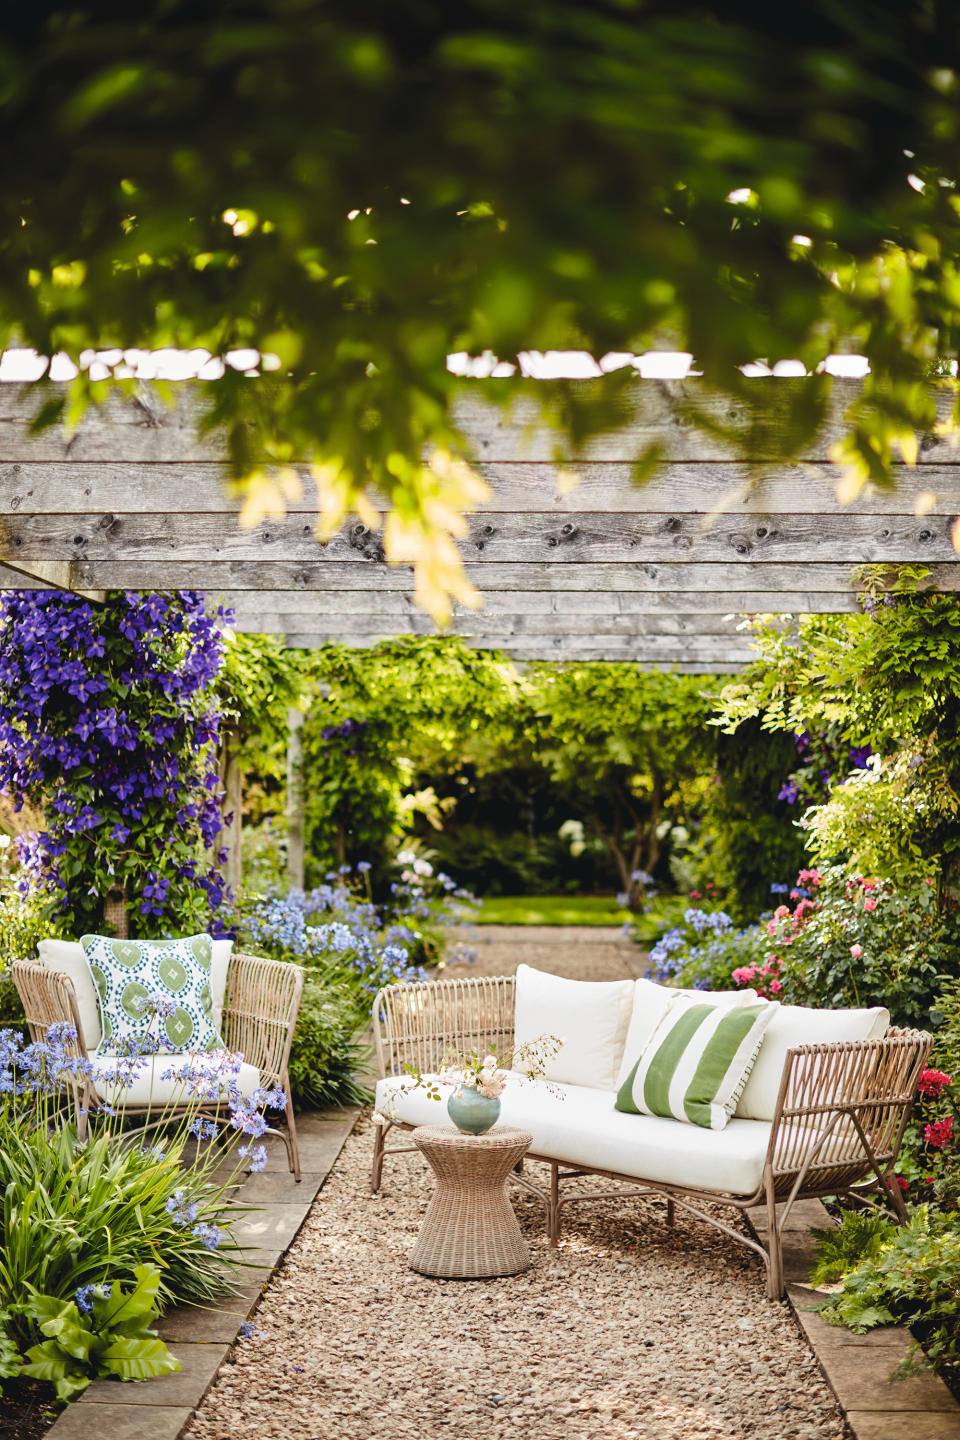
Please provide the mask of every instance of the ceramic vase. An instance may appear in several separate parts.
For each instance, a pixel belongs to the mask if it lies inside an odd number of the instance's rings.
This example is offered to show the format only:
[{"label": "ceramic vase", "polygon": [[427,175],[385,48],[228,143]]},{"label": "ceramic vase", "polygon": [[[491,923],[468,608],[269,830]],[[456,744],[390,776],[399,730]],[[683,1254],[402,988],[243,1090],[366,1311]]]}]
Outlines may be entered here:
[{"label": "ceramic vase", "polygon": [[478,1135],[485,1133],[496,1123],[501,1111],[501,1102],[499,1098],[489,1098],[479,1093],[475,1088],[461,1086],[449,1096],[447,1107],[449,1117],[455,1126],[462,1132]]}]

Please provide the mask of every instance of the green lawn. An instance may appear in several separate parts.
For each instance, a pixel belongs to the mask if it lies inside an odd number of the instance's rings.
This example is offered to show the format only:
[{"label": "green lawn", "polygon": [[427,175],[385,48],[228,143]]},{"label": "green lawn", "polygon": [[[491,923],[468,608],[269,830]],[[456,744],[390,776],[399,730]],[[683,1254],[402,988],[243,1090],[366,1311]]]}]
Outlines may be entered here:
[{"label": "green lawn", "polygon": [[544,896],[493,896],[482,901],[475,923],[483,925],[616,926],[629,918],[628,912],[618,906],[614,897],[548,895]]}]

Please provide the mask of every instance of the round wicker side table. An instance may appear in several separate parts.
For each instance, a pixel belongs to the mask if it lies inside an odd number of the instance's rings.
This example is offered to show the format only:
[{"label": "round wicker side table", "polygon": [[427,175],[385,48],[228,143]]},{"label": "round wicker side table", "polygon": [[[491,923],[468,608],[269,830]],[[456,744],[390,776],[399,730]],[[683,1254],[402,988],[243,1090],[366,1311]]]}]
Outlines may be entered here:
[{"label": "round wicker side table", "polygon": [[437,1188],[429,1203],[416,1244],[409,1257],[410,1267],[424,1274],[438,1277],[473,1278],[515,1274],[529,1267],[532,1261],[504,1187],[506,1178],[533,1142],[531,1133],[514,1127],[499,1127],[479,1136],[464,1134],[452,1126],[430,1125],[414,1129],[412,1140],[422,1152],[437,1177]]}]

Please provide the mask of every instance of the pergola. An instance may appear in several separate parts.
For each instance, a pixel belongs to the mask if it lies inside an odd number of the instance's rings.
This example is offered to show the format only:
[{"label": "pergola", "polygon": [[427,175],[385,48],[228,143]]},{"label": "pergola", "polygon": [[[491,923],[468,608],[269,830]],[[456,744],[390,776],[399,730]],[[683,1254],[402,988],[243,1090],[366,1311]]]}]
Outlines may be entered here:
[{"label": "pergola", "polygon": [[[452,628],[474,646],[498,648],[519,660],[603,659],[696,672],[734,671],[751,659],[739,618],[752,613],[841,612],[857,608],[850,572],[866,563],[924,563],[940,589],[960,589],[951,529],[960,510],[960,450],[936,432],[920,437],[919,463],[901,468],[895,493],[870,492],[845,505],[835,498],[836,469],[828,455],[859,382],[835,381],[832,419],[802,462],[769,473],[762,453],[749,464],[733,459],[720,441],[684,423],[682,400],[690,381],[638,380],[621,427],[596,440],[575,464],[558,455],[557,439],[519,402],[509,416],[483,399],[483,381],[462,404],[459,417],[495,498],[472,517],[462,550],[469,578],[484,597],[481,611],[458,610]],[[135,397],[113,394],[69,435],[59,428],[30,433],[38,392],[27,384],[0,385],[0,588],[59,587],[93,595],[108,589],[196,588],[222,597],[235,608],[239,630],[284,634],[291,645],[312,646],[332,641],[365,647],[392,635],[435,632],[434,624],[414,605],[411,569],[386,564],[379,533],[354,519],[322,548],[314,538],[315,496],[307,465],[302,468],[304,498],[283,519],[241,529],[218,437],[197,431],[203,387],[184,381],[170,410],[145,386]],[[654,439],[661,442],[669,459],[654,480],[639,488],[631,478],[636,455]],[[753,381],[758,386],[804,384],[770,378]]]}]

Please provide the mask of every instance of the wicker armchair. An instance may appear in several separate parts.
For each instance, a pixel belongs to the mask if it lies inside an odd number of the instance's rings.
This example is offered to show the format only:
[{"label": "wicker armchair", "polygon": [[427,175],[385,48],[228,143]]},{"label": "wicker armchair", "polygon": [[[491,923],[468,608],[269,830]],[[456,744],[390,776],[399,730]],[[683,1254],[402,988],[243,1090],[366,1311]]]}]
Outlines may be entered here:
[{"label": "wicker armchair", "polygon": [[[302,968],[289,963],[234,953],[229,961],[221,1031],[228,1050],[242,1052],[245,1062],[259,1069],[262,1086],[282,1089],[288,1098],[282,1127],[270,1131],[280,1135],[285,1144],[290,1171],[298,1182],[301,1178],[298,1145],[288,1070],[289,1055],[302,995],[304,978]],[[67,1022],[77,1030],[74,1054],[85,1057],[91,1048],[83,1033],[75,986],[71,978],[38,962],[17,961],[11,970],[20,997],[31,1038],[41,1038],[52,1023]],[[85,1133],[86,1113],[104,1104],[93,1083],[89,1081],[74,1094],[79,1132]],[[128,1106],[128,1115],[147,1113],[139,1107]]]},{"label": "wicker armchair", "polygon": [[[565,1163],[562,1157],[530,1151],[527,1158],[549,1165],[548,1185],[538,1185],[523,1170],[511,1178],[542,1199],[551,1244],[558,1240],[563,1206],[571,1203],[633,1194],[656,1194],[666,1198],[668,1224],[677,1204],[758,1253],[766,1268],[768,1297],[783,1295],[782,1236],[792,1205],[800,1199],[833,1194],[853,1195],[888,1208],[901,1223],[907,1218],[900,1190],[893,1181],[895,1163],[916,1092],[917,1081],[930,1053],[933,1038],[924,1032],[890,1029],[883,1039],[799,1047],[787,1052],[760,1185],[753,1193],[743,1195],[643,1180],[642,1174],[625,1174]],[[378,993],[372,1011],[379,1078],[402,1075],[408,1066],[424,1073],[434,1071],[448,1047],[509,1049],[513,1042],[514,979],[502,977],[390,986]],[[726,1224],[701,1207],[704,1202],[729,1206],[742,1213],[759,1206],[767,1211],[767,1241]],[[385,1155],[414,1147],[385,1145],[390,1130],[414,1128],[401,1120],[387,1118],[375,1128],[371,1184],[379,1190]],[[617,1191],[564,1191],[563,1183],[588,1173],[623,1182]]]}]

